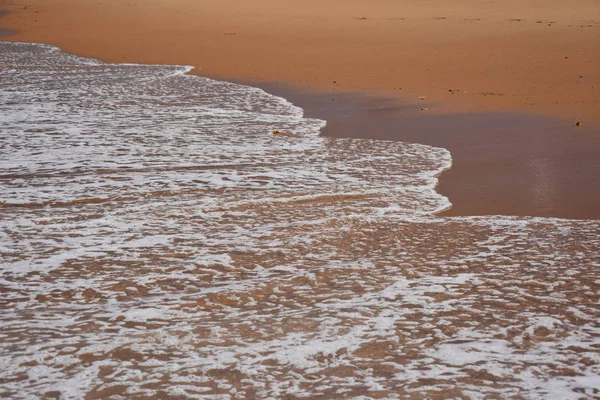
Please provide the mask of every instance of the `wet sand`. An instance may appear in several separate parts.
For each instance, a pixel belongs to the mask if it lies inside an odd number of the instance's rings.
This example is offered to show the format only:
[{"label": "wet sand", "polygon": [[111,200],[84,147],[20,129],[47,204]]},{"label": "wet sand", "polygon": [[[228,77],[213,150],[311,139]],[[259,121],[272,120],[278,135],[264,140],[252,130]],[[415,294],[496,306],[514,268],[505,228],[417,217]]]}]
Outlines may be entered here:
[{"label": "wet sand", "polygon": [[508,215],[554,217],[580,219],[600,219],[600,186],[597,180],[597,173],[600,169],[600,129],[588,126],[576,127],[564,120],[509,112],[461,113],[449,115],[430,115],[419,110],[430,105],[423,102],[412,102],[408,99],[369,97],[358,94],[331,95],[298,90],[279,84],[264,84],[260,87],[270,93],[282,96],[303,107],[308,116],[327,120],[327,125],[322,132],[325,136],[367,138],[405,141],[442,147],[450,150],[453,158],[453,167],[442,174],[437,190],[449,198],[454,206],[442,214],[450,216],[481,215]]},{"label": "wet sand", "polygon": [[[3,29],[0,25],[0,37],[11,35],[17,33],[16,31],[7,29]],[[8,14],[8,12],[3,10],[0,10],[0,18]]]}]

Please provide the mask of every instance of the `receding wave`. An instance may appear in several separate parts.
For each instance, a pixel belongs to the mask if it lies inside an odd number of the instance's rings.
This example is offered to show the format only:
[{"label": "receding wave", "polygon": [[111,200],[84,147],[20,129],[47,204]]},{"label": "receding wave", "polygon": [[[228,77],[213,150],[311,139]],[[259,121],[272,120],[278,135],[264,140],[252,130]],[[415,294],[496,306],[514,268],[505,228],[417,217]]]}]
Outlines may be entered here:
[{"label": "receding wave", "polygon": [[451,204],[435,190],[438,175],[452,164],[448,150],[418,144],[319,137],[324,121],[304,117],[301,109],[259,89],[188,75],[189,66],[113,64],[77,57],[47,45],[0,42],[0,396],[14,398],[56,397],[69,398],[438,398],[575,398],[597,396],[599,382],[600,222],[508,217],[442,218],[435,215]]}]

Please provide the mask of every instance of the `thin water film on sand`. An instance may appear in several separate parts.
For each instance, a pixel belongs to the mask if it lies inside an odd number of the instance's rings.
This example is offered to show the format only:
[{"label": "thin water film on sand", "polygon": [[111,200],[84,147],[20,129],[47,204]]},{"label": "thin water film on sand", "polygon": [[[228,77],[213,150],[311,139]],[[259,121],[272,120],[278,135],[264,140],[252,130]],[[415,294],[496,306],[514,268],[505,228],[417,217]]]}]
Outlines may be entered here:
[{"label": "thin water film on sand", "polygon": [[[447,150],[415,144],[318,137],[323,121],[304,118],[300,108],[258,89],[187,75],[188,67],[107,64],[66,54],[51,46],[0,42],[0,396],[15,398],[165,398],[235,399],[256,398],[593,398],[599,396],[600,378],[600,272],[600,222],[508,217],[440,218],[434,215],[451,204],[434,191],[438,174],[452,164]],[[275,129],[291,134],[272,135]]]}]

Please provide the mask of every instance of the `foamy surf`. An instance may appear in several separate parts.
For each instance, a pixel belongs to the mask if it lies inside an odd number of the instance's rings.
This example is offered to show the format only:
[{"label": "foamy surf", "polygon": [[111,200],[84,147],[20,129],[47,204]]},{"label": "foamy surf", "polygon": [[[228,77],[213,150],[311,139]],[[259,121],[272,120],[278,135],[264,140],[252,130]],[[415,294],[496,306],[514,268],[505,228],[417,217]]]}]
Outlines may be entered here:
[{"label": "foamy surf", "polygon": [[[600,222],[533,218],[436,218],[435,213],[449,206],[448,200],[434,191],[438,174],[452,164],[447,150],[416,144],[319,137],[324,121],[305,118],[301,109],[259,89],[187,75],[190,67],[108,64],[67,54],[49,45],[0,42],[0,218],[0,291],[0,395],[13,398],[51,397],[76,398],[320,398],[487,397],[573,398],[597,396],[600,377],[599,334]],[[292,131],[295,135],[272,135],[272,130]]]}]

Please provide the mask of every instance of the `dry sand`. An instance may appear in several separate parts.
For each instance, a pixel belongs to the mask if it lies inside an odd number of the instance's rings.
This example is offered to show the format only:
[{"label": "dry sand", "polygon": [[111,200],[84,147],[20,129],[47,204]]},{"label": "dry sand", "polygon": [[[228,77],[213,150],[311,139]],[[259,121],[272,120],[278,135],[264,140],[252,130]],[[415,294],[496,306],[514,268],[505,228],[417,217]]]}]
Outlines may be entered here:
[{"label": "dry sand", "polygon": [[283,82],[298,86],[330,91],[365,91],[414,97],[425,96],[436,104],[431,111],[440,112],[487,110],[514,110],[538,112],[600,125],[600,4],[595,0],[566,1],[562,0],[422,1],[306,0],[295,2],[280,0],[247,1],[233,0],[208,1],[204,0],[98,0],[93,2],[74,0],[1,0],[0,7],[15,12],[3,18],[4,27],[22,30],[12,40],[43,42],[58,45],[66,51],[114,62],[174,63],[198,66],[201,74],[217,78]]},{"label": "dry sand", "polygon": [[[195,65],[197,74],[265,87],[270,82],[284,82],[291,86],[330,94],[334,99],[347,92],[366,94],[366,98],[344,95],[345,109],[314,109],[327,97],[297,95],[285,88],[286,96],[330,122],[327,134],[408,140],[443,146],[451,150],[455,165],[441,180],[440,191],[450,197],[455,215],[486,214],[540,215],[579,218],[600,218],[600,188],[595,177],[600,167],[600,54],[600,2],[592,0],[570,1],[480,1],[308,0],[300,2],[265,0],[260,2],[188,0],[100,0],[92,2],[73,0],[0,0],[0,8],[13,12],[0,20],[2,27],[20,31],[2,39],[56,44],[66,51],[111,62],[127,62]],[[387,99],[379,103],[367,100],[375,95]],[[573,126],[579,117],[584,127]],[[281,93],[281,87],[271,87],[272,91]],[[518,114],[539,114],[537,118]],[[511,113],[489,114],[498,111]]]}]

